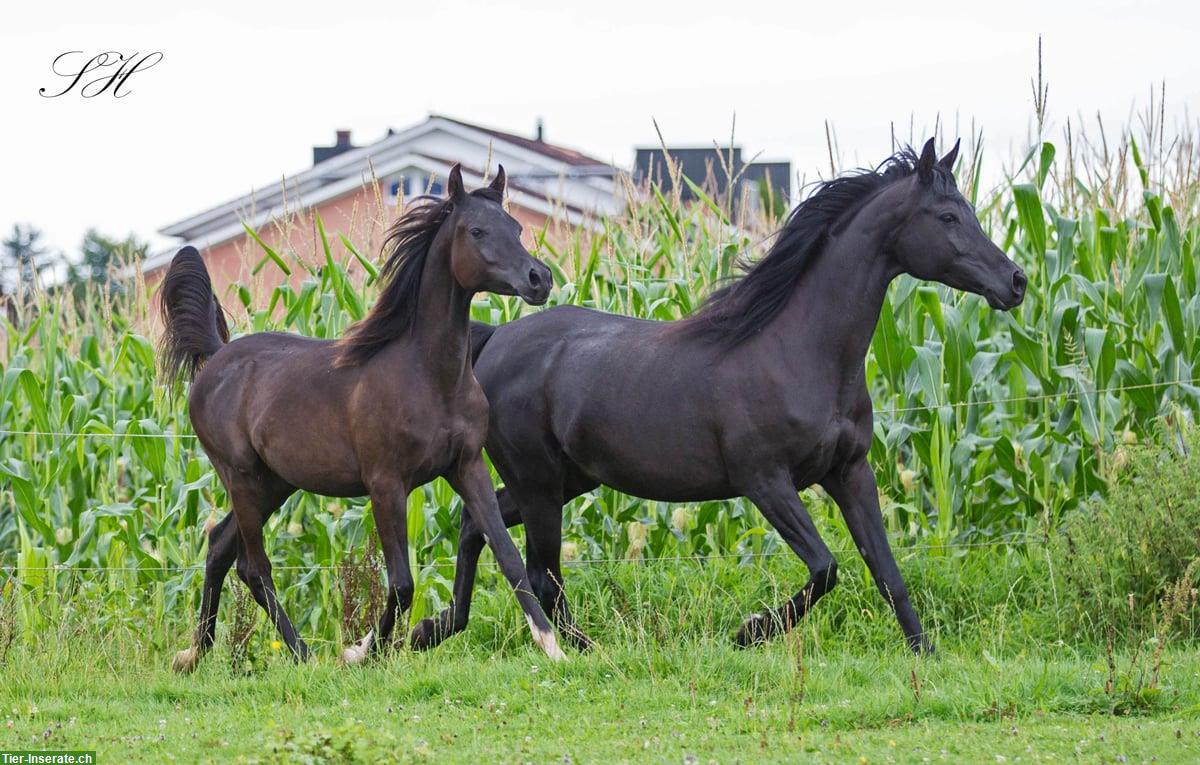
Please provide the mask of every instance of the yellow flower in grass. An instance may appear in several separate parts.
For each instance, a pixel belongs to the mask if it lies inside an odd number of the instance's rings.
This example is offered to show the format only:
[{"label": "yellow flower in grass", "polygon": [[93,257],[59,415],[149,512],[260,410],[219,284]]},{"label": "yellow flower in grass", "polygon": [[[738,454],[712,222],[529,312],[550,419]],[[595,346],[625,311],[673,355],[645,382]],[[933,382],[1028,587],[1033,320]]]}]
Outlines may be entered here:
[{"label": "yellow flower in grass", "polygon": [[281,649],[283,645],[281,641],[277,640],[273,640],[270,644],[271,649],[277,651]]}]

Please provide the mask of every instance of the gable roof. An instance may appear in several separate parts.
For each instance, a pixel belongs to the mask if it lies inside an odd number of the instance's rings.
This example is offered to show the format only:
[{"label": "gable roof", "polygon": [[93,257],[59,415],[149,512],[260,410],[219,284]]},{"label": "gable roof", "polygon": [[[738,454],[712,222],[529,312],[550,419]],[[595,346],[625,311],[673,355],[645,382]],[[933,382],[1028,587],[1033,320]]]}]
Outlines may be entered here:
[{"label": "gable roof", "polygon": [[[160,228],[160,234],[179,238],[202,249],[242,235],[244,222],[256,229],[285,212],[310,208],[354,191],[373,181],[412,167],[444,178],[455,161],[481,179],[489,162],[504,164],[509,178],[510,197],[515,204],[549,215],[562,210],[571,223],[579,223],[597,215],[617,213],[622,208],[616,179],[621,169],[575,150],[433,114],[422,123],[389,134],[375,142],[339,153],[309,168]],[[146,259],[142,270],[152,271],[170,260],[168,252]]]},{"label": "gable roof", "polygon": [[609,166],[605,162],[572,149],[548,143],[544,141],[469,123],[441,115],[431,115],[431,117],[448,121],[465,127],[483,132],[493,137],[541,154],[561,162],[576,166]]}]

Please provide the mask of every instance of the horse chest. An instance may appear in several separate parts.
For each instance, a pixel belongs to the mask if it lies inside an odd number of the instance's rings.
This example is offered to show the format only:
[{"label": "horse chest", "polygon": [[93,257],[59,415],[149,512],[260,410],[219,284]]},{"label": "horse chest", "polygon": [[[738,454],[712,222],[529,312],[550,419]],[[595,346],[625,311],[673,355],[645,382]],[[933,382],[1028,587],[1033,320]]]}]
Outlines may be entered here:
[{"label": "horse chest", "polygon": [[778,459],[788,465],[798,484],[807,485],[819,480],[839,465],[857,460],[865,454],[870,444],[870,432],[854,419],[846,414],[832,401],[821,407],[806,406],[799,410],[783,410],[776,427],[763,428],[763,440],[769,443],[773,442],[779,451]]},{"label": "horse chest", "polygon": [[487,429],[487,404],[481,393],[477,396],[470,396],[432,400],[425,406],[412,409],[404,427],[406,440],[414,445],[420,467],[438,474],[455,462],[465,453],[480,451]]}]

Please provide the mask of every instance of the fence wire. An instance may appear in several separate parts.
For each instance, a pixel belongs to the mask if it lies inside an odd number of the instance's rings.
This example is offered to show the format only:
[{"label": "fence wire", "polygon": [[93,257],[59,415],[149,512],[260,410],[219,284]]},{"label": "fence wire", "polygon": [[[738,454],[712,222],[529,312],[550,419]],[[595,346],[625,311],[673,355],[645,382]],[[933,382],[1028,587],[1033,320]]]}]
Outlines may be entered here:
[{"label": "fence wire", "polygon": [[[678,562],[705,562],[719,560],[767,559],[781,557],[791,557],[800,562],[800,557],[790,550],[755,551],[691,555],[645,557],[597,558],[563,561],[564,567],[577,568],[604,565],[633,564],[654,564]],[[204,563],[182,566],[80,566],[54,565],[33,567],[27,566],[7,566],[0,569],[9,573],[48,572],[93,573],[183,573],[204,571]],[[1044,541],[1045,536],[1036,534],[1023,534],[995,540],[966,542],[928,543],[890,546],[897,553],[923,550],[940,550],[986,548],[1009,548],[1034,541]],[[338,571],[343,567],[339,564],[315,564],[311,565],[291,564],[272,564],[272,572],[287,571]],[[859,553],[857,548],[831,549],[833,555],[847,555]],[[498,567],[497,561],[479,562],[480,567]]]},{"label": "fence wire", "polygon": [[[937,410],[944,407],[957,408],[980,406],[993,406],[1045,401],[1059,399],[1077,399],[1086,391],[1072,390],[1026,396],[974,401],[946,402],[879,410],[875,412],[876,416],[893,416],[906,413]],[[188,433],[130,433],[71,431],[48,431],[0,429],[0,436],[14,436],[105,438],[119,439],[125,438],[197,439],[197,435]],[[1100,388],[1090,392],[1097,395],[1184,385],[1200,385],[1200,377],[1183,380],[1173,380]]]},{"label": "fence wire", "polygon": [[[726,559],[762,559],[795,555],[790,549],[764,552],[725,553],[709,555],[664,556],[648,558],[604,558],[564,561],[566,567],[641,563],[698,562]],[[992,406],[1062,399],[1077,399],[1086,391],[1074,390],[1044,394],[977,401],[951,402],[880,410],[875,414],[886,416],[951,407]],[[180,573],[204,570],[203,563],[187,566],[125,566],[121,567],[56,565],[40,567],[8,567],[9,572],[113,572]],[[197,439],[195,434],[106,433],[79,431],[31,431],[2,429],[0,435],[47,437]],[[894,552],[925,550],[1007,547],[1045,538],[1039,535],[1028,534],[994,541],[931,543],[892,546]],[[1095,389],[1096,395],[1175,386],[1200,384],[1200,377],[1184,380],[1162,381]],[[337,571],[340,565],[275,565],[273,571]],[[854,548],[830,551],[836,554],[850,554],[858,551]],[[480,565],[495,566],[495,561],[486,561]]]}]

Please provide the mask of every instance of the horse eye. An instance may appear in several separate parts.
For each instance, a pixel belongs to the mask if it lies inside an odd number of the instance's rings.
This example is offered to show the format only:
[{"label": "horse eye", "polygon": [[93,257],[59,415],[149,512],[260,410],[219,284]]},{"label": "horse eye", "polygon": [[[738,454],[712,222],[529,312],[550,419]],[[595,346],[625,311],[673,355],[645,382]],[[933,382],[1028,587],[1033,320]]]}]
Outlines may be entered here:
[{"label": "horse eye", "polygon": [[470,228],[470,233],[473,237],[478,239],[483,237],[485,232],[481,229],[477,227]]},{"label": "horse eye", "polygon": [[958,222],[958,217],[951,213],[944,213],[939,216],[939,220],[945,224],[953,224]]}]

